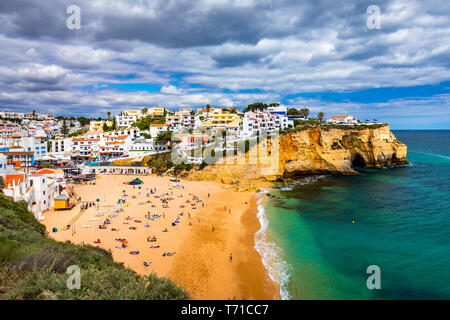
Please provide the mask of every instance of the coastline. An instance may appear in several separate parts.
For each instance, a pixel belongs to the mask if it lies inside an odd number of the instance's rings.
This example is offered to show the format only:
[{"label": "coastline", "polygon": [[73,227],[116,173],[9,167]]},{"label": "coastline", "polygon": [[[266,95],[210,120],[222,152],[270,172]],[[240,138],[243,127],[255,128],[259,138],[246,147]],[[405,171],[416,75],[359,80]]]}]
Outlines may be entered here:
[{"label": "coastline", "polygon": [[[256,201],[254,192],[246,192],[226,191],[232,193],[236,197],[233,202],[232,213],[219,218],[211,216],[195,229],[193,234],[181,249],[181,253],[177,258],[169,276],[173,280],[180,282],[185,288],[193,294],[192,298],[197,300],[206,299],[228,299],[269,300],[280,299],[278,286],[276,282],[271,281],[259,254],[254,247],[254,236],[260,227],[257,215]],[[220,229],[212,233],[209,227],[212,221],[219,221]],[[219,212],[225,209],[217,202],[213,208]],[[233,253],[233,262],[229,261],[229,253]],[[234,210],[240,207],[245,210]],[[249,205],[244,205],[246,200]]]},{"label": "coastline", "polygon": [[[85,201],[93,202],[100,197],[100,208],[92,207],[79,216],[79,204],[70,211],[49,211],[44,214],[45,218],[42,222],[52,238],[61,241],[70,241],[76,244],[82,244],[84,240],[91,245],[110,250],[115,261],[121,262],[138,273],[144,275],[154,272],[161,277],[167,277],[177,282],[190,292],[192,299],[228,299],[234,297],[240,299],[280,299],[278,285],[270,279],[259,254],[254,247],[254,235],[260,229],[254,192],[239,192],[211,182],[182,180],[180,184],[186,188],[181,190],[174,187],[167,177],[149,176],[139,176],[144,182],[141,188],[126,185],[122,182],[130,180],[134,176],[122,176],[102,175],[95,185],[75,185],[75,192]],[[111,218],[111,224],[105,229],[98,229],[98,224],[112,214],[111,210],[118,207],[117,201],[122,195],[122,190],[126,190],[126,205],[122,207],[123,211]],[[172,194],[173,200],[169,201],[169,208],[162,208],[160,200],[146,195],[148,188],[157,188],[157,194],[167,193]],[[186,201],[194,195],[198,196],[205,204],[204,208],[200,203],[194,211]],[[152,248],[145,238],[157,235],[159,248]],[[151,221],[144,219],[149,210],[151,214],[164,214],[164,218]],[[119,250],[116,238],[126,238],[129,243],[126,249]],[[64,230],[65,226],[78,216],[74,229]],[[179,216],[181,222],[175,227],[171,227],[171,222]],[[162,252],[177,252],[172,257],[163,257]],[[138,250],[140,255],[129,255],[131,250]],[[144,267],[143,261],[151,261],[150,267]],[[233,252],[233,262],[229,261],[229,254]],[[101,244],[93,244],[96,239],[101,239]],[[54,227],[58,227],[58,233],[51,232]],[[162,229],[167,227],[169,232],[163,234]],[[113,228],[120,230],[114,233]],[[136,219],[141,223],[133,223]],[[150,200],[152,204],[144,203]]]}]

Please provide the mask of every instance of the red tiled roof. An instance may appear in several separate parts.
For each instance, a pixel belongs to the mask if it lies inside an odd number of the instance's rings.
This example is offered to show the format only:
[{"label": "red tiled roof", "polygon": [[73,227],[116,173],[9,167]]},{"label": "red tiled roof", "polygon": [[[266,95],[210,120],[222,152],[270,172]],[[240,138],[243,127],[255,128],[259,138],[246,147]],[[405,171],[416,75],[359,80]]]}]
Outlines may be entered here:
[{"label": "red tiled roof", "polygon": [[22,182],[26,180],[26,178],[25,174],[6,174],[4,183],[6,187],[12,186],[13,184],[17,185]]}]

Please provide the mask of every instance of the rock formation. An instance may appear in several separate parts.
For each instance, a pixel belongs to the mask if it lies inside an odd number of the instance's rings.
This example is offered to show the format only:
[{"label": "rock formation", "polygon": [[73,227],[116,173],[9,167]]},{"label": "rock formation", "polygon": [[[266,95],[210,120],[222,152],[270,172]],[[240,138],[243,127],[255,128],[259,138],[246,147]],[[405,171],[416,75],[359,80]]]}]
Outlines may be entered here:
[{"label": "rock formation", "polygon": [[188,177],[197,180],[210,180],[238,186],[245,189],[252,189],[252,181],[261,180],[271,181],[309,174],[332,174],[351,175],[358,174],[354,167],[371,168],[379,168],[407,164],[407,146],[395,138],[388,125],[378,125],[376,126],[336,127],[325,126],[293,131],[268,140],[264,140],[252,147],[248,152],[222,159],[202,170],[193,170]]}]

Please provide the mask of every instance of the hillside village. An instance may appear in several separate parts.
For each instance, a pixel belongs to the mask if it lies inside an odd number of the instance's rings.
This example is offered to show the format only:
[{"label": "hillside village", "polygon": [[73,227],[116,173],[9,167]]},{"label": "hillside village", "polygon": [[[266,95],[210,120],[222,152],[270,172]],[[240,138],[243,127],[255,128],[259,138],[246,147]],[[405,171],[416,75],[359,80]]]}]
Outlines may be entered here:
[{"label": "hillside village", "polygon": [[235,151],[238,143],[257,137],[262,134],[285,131],[303,124],[336,124],[343,125],[370,124],[369,119],[362,123],[352,116],[333,116],[326,120],[322,111],[314,118],[309,117],[308,108],[298,109],[272,104],[255,103],[240,111],[236,108],[225,108],[208,106],[194,110],[190,108],[181,108],[177,111],[171,111],[165,108],[146,108],[125,110],[112,117],[109,111],[106,119],[97,119],[56,117],[50,114],[7,112],[0,112],[0,189],[15,201],[24,200],[37,219],[43,219],[42,213],[58,205],[61,209],[72,208],[75,197],[67,187],[67,181],[78,183],[92,180],[97,173],[132,174],[150,174],[152,169],[139,166],[113,166],[115,161],[126,159],[134,159],[139,160],[146,156],[164,154],[176,149],[187,164],[204,164],[204,156],[191,152],[209,147],[216,151],[231,150]]}]

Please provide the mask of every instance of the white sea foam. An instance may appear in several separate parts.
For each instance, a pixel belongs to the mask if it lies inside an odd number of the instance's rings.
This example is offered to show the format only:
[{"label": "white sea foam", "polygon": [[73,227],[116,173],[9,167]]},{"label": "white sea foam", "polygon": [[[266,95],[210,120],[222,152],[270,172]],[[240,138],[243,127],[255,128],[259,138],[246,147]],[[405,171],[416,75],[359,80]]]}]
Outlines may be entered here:
[{"label": "white sea foam", "polygon": [[281,248],[277,246],[277,244],[269,238],[267,232],[269,222],[267,218],[265,209],[263,203],[265,196],[268,192],[266,189],[258,195],[257,205],[258,203],[258,212],[257,216],[261,225],[261,229],[255,233],[255,248],[259,253],[261,255],[263,264],[268,271],[271,280],[277,282],[280,288],[280,295],[282,300],[289,300],[290,296],[287,287],[289,279],[289,264],[283,260],[283,253]]},{"label": "white sea foam", "polygon": [[[258,212],[257,216],[261,225],[261,229],[256,232],[254,237],[255,243],[255,248],[259,253],[261,255],[263,264],[268,271],[271,280],[277,282],[280,288],[280,295],[282,300],[287,300],[291,299],[288,288],[291,267],[283,258],[283,250],[272,240],[268,237],[268,229],[269,223],[263,203],[269,190],[263,189],[257,196]],[[326,177],[324,174],[319,176],[312,176],[306,177],[291,184],[279,188],[280,190],[287,191],[291,190],[298,185],[303,185],[316,182]]]}]

